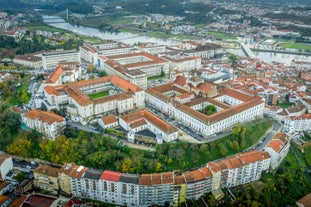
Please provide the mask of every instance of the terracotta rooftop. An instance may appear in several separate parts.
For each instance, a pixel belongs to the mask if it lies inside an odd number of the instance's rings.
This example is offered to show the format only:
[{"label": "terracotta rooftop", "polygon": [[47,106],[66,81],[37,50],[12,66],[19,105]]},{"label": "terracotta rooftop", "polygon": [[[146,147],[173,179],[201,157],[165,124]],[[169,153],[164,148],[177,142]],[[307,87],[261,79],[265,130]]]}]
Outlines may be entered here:
[{"label": "terracotta rooftop", "polygon": [[174,84],[181,85],[179,86],[184,86],[187,82],[186,78],[183,76],[177,76],[174,82]]},{"label": "terracotta rooftop", "polygon": [[49,196],[39,195],[40,194],[37,194],[29,196],[23,205],[23,207],[25,206],[28,207],[48,207],[52,206],[52,205],[57,198]]},{"label": "terracotta rooftop", "polygon": [[46,83],[56,83],[57,81],[63,73],[64,72],[62,68],[61,67],[57,67],[54,71],[49,77],[46,81]]},{"label": "terracotta rooftop", "polygon": [[172,133],[177,131],[177,128],[171,125],[163,120],[160,119],[152,113],[145,109],[138,111],[119,117],[127,123],[130,124],[138,121],[139,120],[145,119],[152,123],[152,124],[156,126],[164,132],[168,134]]},{"label": "terracotta rooftop", "polygon": [[59,171],[59,173],[63,173],[71,177],[76,178],[81,178],[83,175],[88,169],[88,168],[83,166],[79,166],[74,163],[67,163],[62,166],[62,167]]},{"label": "terracotta rooftop", "polygon": [[306,195],[297,201],[296,203],[298,206],[299,207],[311,207],[311,193],[310,193]]},{"label": "terracotta rooftop", "polygon": [[176,175],[175,178],[175,183],[173,184],[178,185],[185,184],[186,183],[185,179],[183,175]]},{"label": "terracotta rooftop", "polygon": [[115,116],[113,115],[108,115],[110,116],[106,116],[102,118],[103,123],[106,125],[107,125],[117,122],[117,120]]},{"label": "terracotta rooftop", "polygon": [[11,156],[10,155],[2,154],[0,156],[0,167],[4,161],[9,158],[11,158]]},{"label": "terracotta rooftop", "polygon": [[212,175],[211,171],[206,167],[202,167],[198,170],[201,171],[205,179],[206,178],[213,176]]},{"label": "terracotta rooftop", "polygon": [[20,197],[18,197],[11,202],[8,207],[18,207],[22,206],[22,205],[27,198],[28,197],[22,196]]},{"label": "terracotta rooftop", "polygon": [[196,182],[200,181],[204,179],[204,177],[203,173],[199,170],[194,170],[190,172],[193,174],[194,182]]},{"label": "terracotta rooftop", "polygon": [[122,174],[118,172],[108,171],[110,170],[106,170],[101,174],[100,179],[101,180],[105,180],[114,182],[118,182],[119,181]]},{"label": "terracotta rooftop", "polygon": [[10,197],[9,196],[1,195],[0,196],[0,206],[7,206],[3,204],[6,202],[9,198],[10,200]]},{"label": "terracotta rooftop", "polygon": [[265,146],[268,148],[272,148],[274,151],[278,153],[282,148],[284,145],[284,144],[281,140],[277,139],[273,139]]},{"label": "terracotta rooftop", "polygon": [[169,184],[174,183],[174,173],[172,172],[163,172],[162,174],[161,172],[162,180],[162,184]]},{"label": "terracotta rooftop", "polygon": [[143,174],[140,176],[140,180],[139,185],[152,185],[151,178],[151,174]]},{"label": "terracotta rooftop", "polygon": [[52,112],[37,110],[31,110],[27,112],[26,112],[25,116],[29,119],[33,119],[31,120],[37,119],[43,122],[50,124],[50,125],[56,122],[58,122],[59,123],[64,121],[65,119],[65,118],[56,114]]},{"label": "terracotta rooftop", "polygon": [[186,183],[190,183],[194,182],[194,176],[191,171],[186,171],[188,172],[185,172],[182,174],[186,182]]},{"label": "terracotta rooftop", "polygon": [[161,174],[151,174],[151,185],[158,185],[162,184],[161,179]]},{"label": "terracotta rooftop", "polygon": [[253,150],[251,151],[245,152],[234,156],[238,157],[242,162],[244,166],[245,165],[256,162],[270,158],[270,155],[265,151],[261,151]]}]

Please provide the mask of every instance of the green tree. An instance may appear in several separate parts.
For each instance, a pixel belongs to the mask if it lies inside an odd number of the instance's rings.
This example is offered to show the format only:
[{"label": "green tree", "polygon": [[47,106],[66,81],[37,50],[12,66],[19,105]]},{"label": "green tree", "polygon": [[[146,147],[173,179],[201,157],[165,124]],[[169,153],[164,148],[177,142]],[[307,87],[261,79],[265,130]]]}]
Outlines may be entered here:
[{"label": "green tree", "polygon": [[233,54],[231,54],[230,56],[229,54],[229,59],[231,62],[231,66],[235,68],[237,64],[238,58],[239,57]]},{"label": "green tree", "polygon": [[123,159],[121,163],[121,170],[120,168],[121,172],[129,172],[131,165],[132,162],[130,158],[128,157],[127,157]]},{"label": "green tree", "polygon": [[13,154],[24,157],[30,157],[31,154],[32,144],[30,140],[21,138],[17,138],[19,139],[15,139],[11,145],[7,147],[7,149],[8,153]]}]

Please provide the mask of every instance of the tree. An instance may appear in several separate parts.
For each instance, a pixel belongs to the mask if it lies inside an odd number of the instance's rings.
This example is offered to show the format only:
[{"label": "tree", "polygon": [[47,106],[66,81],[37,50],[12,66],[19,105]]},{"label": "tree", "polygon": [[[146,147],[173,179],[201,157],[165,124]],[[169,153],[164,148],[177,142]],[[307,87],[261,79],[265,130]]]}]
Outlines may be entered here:
[{"label": "tree", "polygon": [[203,109],[198,111],[200,111],[200,112],[205,114],[206,115],[210,115],[216,112],[216,107],[214,105],[210,104],[208,105]]},{"label": "tree", "polygon": [[99,70],[98,72],[98,76],[101,77],[107,76],[107,73],[103,70]]},{"label": "tree", "polygon": [[229,54],[229,59],[231,62],[232,67],[234,67],[235,68],[237,64],[238,58],[236,55],[232,54],[230,56]]},{"label": "tree", "polygon": [[13,154],[24,157],[30,157],[31,153],[32,144],[30,140],[21,138],[17,138],[19,139],[15,139],[11,145],[7,147],[7,149],[8,153]]},{"label": "tree", "polygon": [[24,180],[25,178],[25,174],[23,173],[19,173],[13,178],[17,181],[20,182]]},{"label": "tree", "polygon": [[87,72],[89,73],[93,73],[95,71],[96,67],[94,65],[90,64],[87,66]]},{"label": "tree", "polygon": [[130,158],[128,157],[127,157],[123,159],[121,163],[121,170],[120,168],[121,172],[129,172],[131,165],[132,162]]},{"label": "tree", "polygon": [[161,172],[162,168],[162,164],[159,162],[156,163],[155,171],[157,172]]}]

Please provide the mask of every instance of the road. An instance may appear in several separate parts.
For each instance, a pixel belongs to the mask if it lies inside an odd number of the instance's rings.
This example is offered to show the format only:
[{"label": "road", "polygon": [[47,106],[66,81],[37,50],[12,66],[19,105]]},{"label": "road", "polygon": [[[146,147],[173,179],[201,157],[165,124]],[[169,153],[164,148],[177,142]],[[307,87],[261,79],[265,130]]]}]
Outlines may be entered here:
[{"label": "road", "polygon": [[104,130],[98,127],[90,126],[86,126],[82,125],[78,122],[67,121],[67,126],[68,126],[78,131],[85,131],[95,133],[99,133],[112,138],[120,140],[123,146],[130,146],[128,147],[144,150],[155,151],[155,148],[151,146],[145,145],[143,143],[139,144],[137,144],[129,142],[124,138],[120,138],[111,134],[108,134],[104,132]]},{"label": "road", "polygon": [[272,131],[269,133],[268,133],[265,135],[259,140],[258,141],[253,147],[254,148],[258,150],[262,150],[269,142],[274,136],[277,132],[280,132],[283,126],[281,123],[274,121],[273,122],[272,127]]}]

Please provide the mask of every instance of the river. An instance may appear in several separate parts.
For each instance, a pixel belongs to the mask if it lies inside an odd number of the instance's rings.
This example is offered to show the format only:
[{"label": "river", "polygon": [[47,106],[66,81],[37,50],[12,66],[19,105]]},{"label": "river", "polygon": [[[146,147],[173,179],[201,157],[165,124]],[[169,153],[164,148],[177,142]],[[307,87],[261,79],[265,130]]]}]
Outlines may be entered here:
[{"label": "river", "polygon": [[126,33],[122,32],[118,33],[105,32],[101,32],[97,29],[88,27],[72,25],[68,23],[63,19],[57,16],[54,16],[42,15],[43,19],[44,22],[49,25],[58,28],[68,30],[81,35],[98,37],[102,39],[109,40],[121,41],[128,44],[143,43],[149,42],[151,43],[155,43],[161,45],[179,45],[180,43],[179,41],[173,40],[165,40],[157,38],[134,34],[130,33]]},{"label": "river", "polygon": [[[310,62],[311,65],[311,54],[308,56],[304,55],[286,54],[282,53],[266,52],[260,52],[254,51],[255,57],[265,62],[270,63],[276,62],[283,63],[287,65],[290,65],[293,60],[298,61]],[[245,56],[244,52],[240,49],[229,49],[228,51],[239,56]]]},{"label": "river", "polygon": [[[42,15],[44,22],[49,25],[58,28],[68,30],[81,35],[90,36],[94,36],[98,37],[102,39],[109,40],[121,41],[128,44],[132,45],[136,43],[147,43],[145,42],[155,43],[161,45],[180,45],[180,42],[175,40],[166,40],[140,35],[129,33],[119,32],[121,33],[101,32],[97,29],[82,26],[78,26],[72,25],[68,23],[63,19],[57,16]],[[289,65],[292,60],[298,61],[302,61],[311,62],[311,56],[287,54],[280,53],[262,52],[254,52],[257,58],[266,62],[270,63],[274,62],[278,62],[283,63]],[[229,49],[228,51],[234,54],[241,56],[245,56],[244,52],[240,49]]]}]

